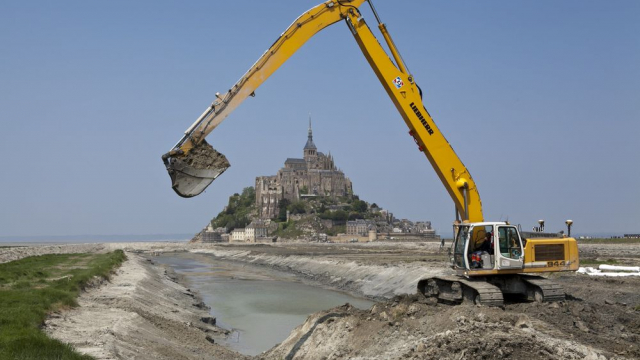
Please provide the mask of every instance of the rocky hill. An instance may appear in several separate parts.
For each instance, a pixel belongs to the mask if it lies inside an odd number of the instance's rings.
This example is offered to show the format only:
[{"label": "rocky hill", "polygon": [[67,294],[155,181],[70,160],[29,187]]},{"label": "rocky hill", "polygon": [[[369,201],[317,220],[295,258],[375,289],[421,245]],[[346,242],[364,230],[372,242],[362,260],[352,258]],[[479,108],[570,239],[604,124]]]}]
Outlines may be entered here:
[{"label": "rocky hill", "polygon": [[[364,219],[375,219],[382,216],[381,210],[375,203],[370,204],[354,195],[335,199],[327,197],[315,197],[293,202],[283,199],[279,204],[278,214],[272,220],[270,235],[288,239],[303,238],[311,238],[319,234],[335,235],[346,231],[345,225],[347,220]],[[243,228],[258,217],[255,202],[255,191],[253,187],[245,187],[241,193],[237,193],[231,196],[227,205],[217,216],[210,221],[211,229],[225,228],[228,233],[236,228]],[[200,233],[193,238],[192,242],[200,242]]]}]

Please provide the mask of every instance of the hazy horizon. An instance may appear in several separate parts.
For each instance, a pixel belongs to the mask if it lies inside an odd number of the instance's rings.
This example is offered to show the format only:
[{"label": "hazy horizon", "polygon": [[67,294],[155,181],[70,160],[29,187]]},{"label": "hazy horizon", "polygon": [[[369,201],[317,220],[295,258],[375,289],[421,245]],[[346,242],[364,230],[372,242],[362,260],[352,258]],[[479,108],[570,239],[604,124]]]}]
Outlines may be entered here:
[{"label": "hazy horizon", "polygon": [[[0,243],[18,243],[22,242],[41,243],[73,243],[86,241],[91,243],[100,242],[127,242],[180,241],[190,241],[197,232],[191,234],[97,234],[73,235],[45,235],[31,236],[27,235],[21,236],[0,236]],[[597,232],[591,233],[576,233],[572,231],[572,237],[589,236],[594,237],[609,238],[613,236],[622,236],[626,233]],[[444,231],[437,230],[437,235],[447,239],[452,237],[450,228]],[[566,229],[549,229],[550,232],[565,230],[566,233]],[[531,231],[530,229],[522,227],[522,231]]]}]

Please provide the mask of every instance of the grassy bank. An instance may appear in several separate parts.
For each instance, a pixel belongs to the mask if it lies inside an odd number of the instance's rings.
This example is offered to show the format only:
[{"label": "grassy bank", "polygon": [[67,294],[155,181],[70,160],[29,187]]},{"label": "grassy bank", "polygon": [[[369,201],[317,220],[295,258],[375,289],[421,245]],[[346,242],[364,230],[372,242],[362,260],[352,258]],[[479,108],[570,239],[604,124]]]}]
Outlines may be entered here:
[{"label": "grassy bank", "polygon": [[112,271],[125,260],[125,254],[120,250],[105,254],[61,254],[30,257],[0,265],[0,359],[91,359],[91,357],[76,354],[71,347],[48,337],[40,328],[49,312],[77,306],[76,298],[83,287],[96,276],[108,279]]}]

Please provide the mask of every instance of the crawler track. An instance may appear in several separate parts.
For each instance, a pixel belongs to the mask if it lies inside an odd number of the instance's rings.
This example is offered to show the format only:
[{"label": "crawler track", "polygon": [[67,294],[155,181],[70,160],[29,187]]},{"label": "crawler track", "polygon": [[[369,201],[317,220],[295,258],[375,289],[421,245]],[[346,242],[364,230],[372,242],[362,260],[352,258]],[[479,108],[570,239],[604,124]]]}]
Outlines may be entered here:
[{"label": "crawler track", "polygon": [[498,287],[481,280],[475,280],[452,276],[439,276],[420,280],[418,286],[418,291],[428,298],[436,298],[440,301],[458,303],[469,302],[489,306],[503,306],[503,298],[502,291]]},{"label": "crawler track", "polygon": [[457,304],[470,303],[487,306],[502,306],[504,302],[504,294],[518,294],[529,300],[541,302],[565,301],[565,292],[562,286],[544,277],[523,275],[513,275],[509,276],[500,276],[485,278],[466,278],[454,276],[444,276],[430,277],[419,281],[417,290],[427,298],[436,298],[438,301]]},{"label": "crawler track", "polygon": [[[564,301],[566,297],[564,288],[557,283],[551,280],[542,277],[536,276],[521,275],[521,278],[528,286],[533,292],[534,301],[545,302]],[[537,290],[540,292],[536,295]],[[542,295],[542,298],[539,296]]]}]

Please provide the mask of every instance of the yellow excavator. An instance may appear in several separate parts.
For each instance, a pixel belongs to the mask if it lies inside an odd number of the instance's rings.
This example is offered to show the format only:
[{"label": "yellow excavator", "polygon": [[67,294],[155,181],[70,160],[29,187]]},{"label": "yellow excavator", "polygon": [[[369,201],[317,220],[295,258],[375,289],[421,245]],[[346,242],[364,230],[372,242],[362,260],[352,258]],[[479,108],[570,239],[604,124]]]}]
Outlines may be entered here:
[{"label": "yellow excavator", "polygon": [[[188,129],[178,143],[162,157],[172,181],[172,187],[180,196],[191,197],[200,194],[209,184],[229,167],[226,158],[206,143],[205,137],[219,125],[233,110],[249,96],[255,96],[254,91],[309,39],[321,30],[340,21],[344,21],[371,67],[407,125],[410,135],[430,162],[455,204],[457,218],[454,224],[455,238],[452,247],[451,264],[457,275],[423,278],[418,284],[419,293],[440,301],[458,303],[467,302],[492,306],[503,305],[503,294],[513,294],[537,301],[557,301],[566,298],[562,287],[547,279],[529,273],[546,273],[577,270],[579,265],[577,244],[574,238],[533,233],[525,236],[518,227],[505,222],[484,222],[481,200],[476,185],[468,171],[438,128],[423,104],[421,90],[405,64],[386,27],[381,21],[370,0],[329,0],[312,8],[294,21],[226,94],[216,93],[216,99]],[[365,2],[369,4],[377,21],[378,27],[391,53],[391,58],[378,41],[365,21],[359,9]]]}]

